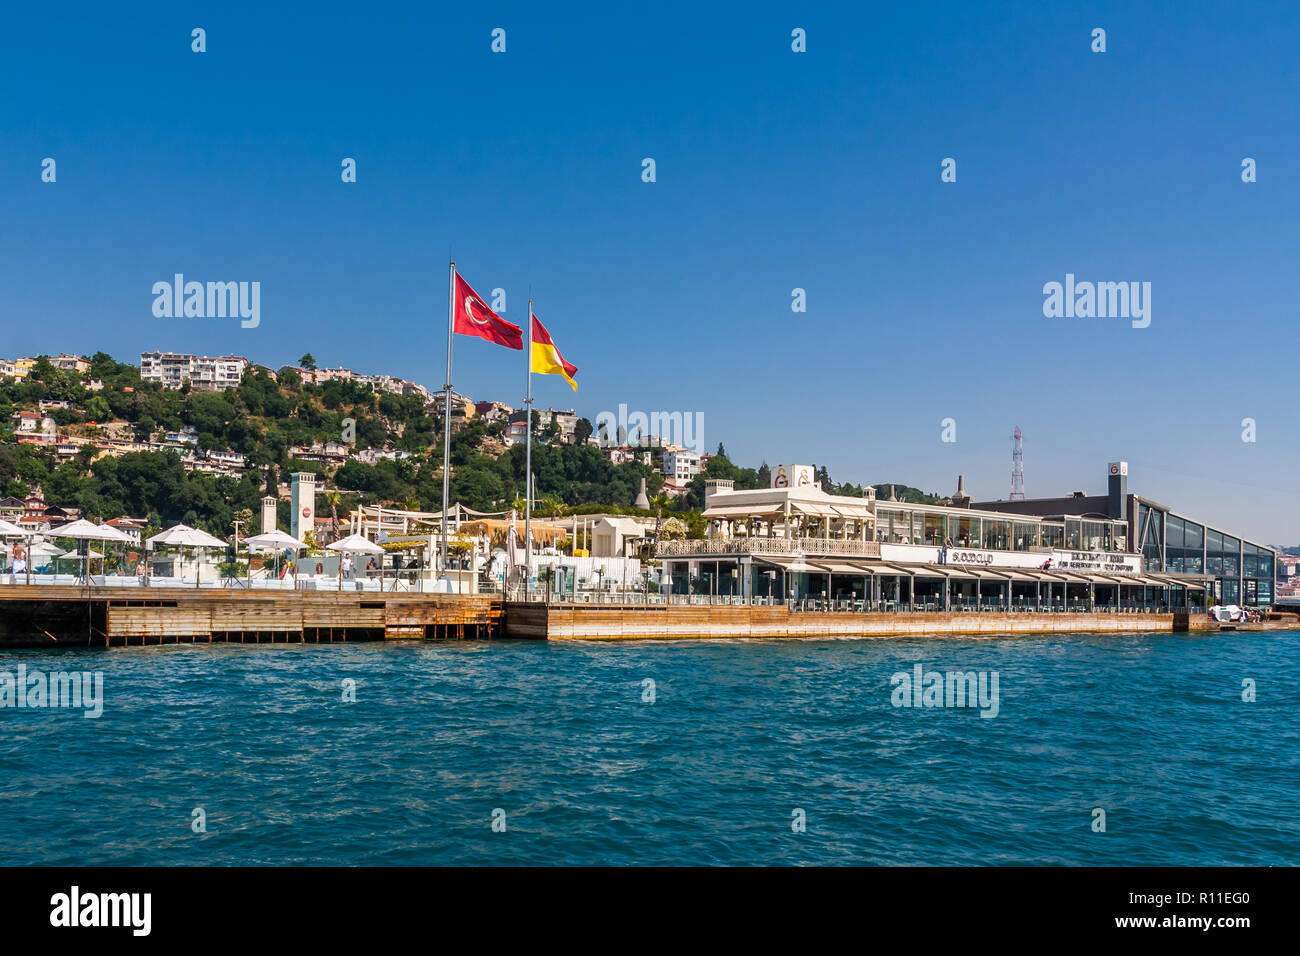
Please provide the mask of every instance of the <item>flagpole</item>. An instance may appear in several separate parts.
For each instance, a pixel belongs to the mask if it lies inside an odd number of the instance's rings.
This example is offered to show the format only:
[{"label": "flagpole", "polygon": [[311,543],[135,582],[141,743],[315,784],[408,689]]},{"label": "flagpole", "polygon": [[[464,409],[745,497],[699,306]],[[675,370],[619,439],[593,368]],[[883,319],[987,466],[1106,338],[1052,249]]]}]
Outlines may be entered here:
[{"label": "flagpole", "polygon": [[531,577],[531,508],[532,486],[531,457],[532,406],[531,385],[531,372],[533,341],[533,301],[530,294],[528,302],[528,339],[526,353],[527,370],[526,379],[527,384],[525,401],[526,417],[526,463],[525,486],[525,594]]},{"label": "flagpole", "polygon": [[450,408],[452,385],[452,361],[455,285],[456,270],[454,260],[450,260],[449,270],[449,289],[447,343],[447,360],[444,413],[444,447],[441,534],[441,566],[442,576],[449,579],[447,571],[448,553],[448,530],[447,513],[449,506],[450,440]]}]

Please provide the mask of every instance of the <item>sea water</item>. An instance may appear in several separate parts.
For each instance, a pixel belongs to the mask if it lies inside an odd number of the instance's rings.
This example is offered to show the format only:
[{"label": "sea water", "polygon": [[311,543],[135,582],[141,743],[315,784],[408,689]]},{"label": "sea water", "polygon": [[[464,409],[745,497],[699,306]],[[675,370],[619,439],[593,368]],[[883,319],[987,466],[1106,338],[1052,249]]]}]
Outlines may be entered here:
[{"label": "sea water", "polygon": [[[1299,632],[758,641],[400,643],[250,646],[205,645],[0,653],[0,671],[103,673],[102,714],[69,707],[0,707],[0,864],[586,865],[591,864],[1179,865],[1300,863]],[[997,693],[996,712],[935,694],[925,704],[899,675],[982,674]]]}]

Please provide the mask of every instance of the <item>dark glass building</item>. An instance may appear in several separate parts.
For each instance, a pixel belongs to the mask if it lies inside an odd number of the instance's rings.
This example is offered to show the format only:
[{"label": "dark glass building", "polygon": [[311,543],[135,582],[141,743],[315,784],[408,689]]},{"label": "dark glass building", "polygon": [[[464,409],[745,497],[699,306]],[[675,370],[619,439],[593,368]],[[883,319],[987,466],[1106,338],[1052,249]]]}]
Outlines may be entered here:
[{"label": "dark glass building", "polygon": [[1128,492],[1128,462],[1111,462],[1108,467],[1108,487],[1106,495],[1089,495],[1077,491],[1066,497],[970,503],[972,509],[1085,521],[1089,518],[1127,521],[1129,551],[1142,554],[1143,569],[1187,581],[1189,602],[1211,604],[1235,604],[1256,607],[1272,605],[1276,594],[1277,554],[1272,548],[1175,511],[1156,501]]}]

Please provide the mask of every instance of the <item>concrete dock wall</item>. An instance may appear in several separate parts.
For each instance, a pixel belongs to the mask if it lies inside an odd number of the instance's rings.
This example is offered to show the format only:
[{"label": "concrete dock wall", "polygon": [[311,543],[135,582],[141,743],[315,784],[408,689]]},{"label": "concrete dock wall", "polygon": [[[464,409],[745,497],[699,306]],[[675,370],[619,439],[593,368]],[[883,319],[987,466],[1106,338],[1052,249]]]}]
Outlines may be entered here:
[{"label": "concrete dock wall", "polygon": [[798,612],[779,606],[692,605],[607,607],[510,603],[505,606],[504,626],[507,637],[558,639],[611,639],[792,638],[927,635],[959,635],[1079,632],[1173,632],[1173,614],[1051,613],[890,613]]}]

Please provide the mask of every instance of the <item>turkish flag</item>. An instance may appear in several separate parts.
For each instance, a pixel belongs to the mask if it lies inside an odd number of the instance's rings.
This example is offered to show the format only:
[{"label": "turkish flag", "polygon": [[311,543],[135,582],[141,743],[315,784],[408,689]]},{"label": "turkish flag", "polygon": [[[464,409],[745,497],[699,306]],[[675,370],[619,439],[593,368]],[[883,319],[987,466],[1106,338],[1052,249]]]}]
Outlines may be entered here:
[{"label": "turkish flag", "polygon": [[457,272],[455,278],[454,318],[453,329],[455,333],[479,337],[511,349],[523,350],[522,329],[497,316]]}]

